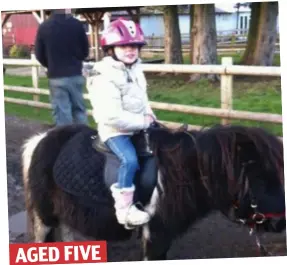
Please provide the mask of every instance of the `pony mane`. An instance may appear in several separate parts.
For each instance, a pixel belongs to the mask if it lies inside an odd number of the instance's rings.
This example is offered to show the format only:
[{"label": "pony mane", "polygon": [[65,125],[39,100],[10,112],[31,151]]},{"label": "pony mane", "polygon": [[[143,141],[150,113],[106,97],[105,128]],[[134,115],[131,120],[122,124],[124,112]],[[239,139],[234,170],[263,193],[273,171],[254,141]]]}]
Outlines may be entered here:
[{"label": "pony mane", "polygon": [[262,177],[279,177],[283,183],[283,144],[279,139],[261,128],[229,125],[225,126],[221,125],[216,125],[208,129],[186,131],[178,130],[172,130],[162,127],[152,130],[150,137],[151,144],[155,154],[161,174],[161,184],[165,193],[160,194],[160,200],[165,202],[160,204],[159,209],[164,219],[170,216],[174,216],[179,219],[184,220],[191,218],[189,213],[193,212],[198,215],[199,208],[196,206],[200,204],[200,209],[211,207],[211,205],[224,213],[230,208],[236,194],[243,188],[244,182],[239,180],[243,171],[248,163],[254,161],[256,167],[252,169],[258,173],[263,172]]},{"label": "pony mane", "polygon": [[161,175],[161,182],[158,186],[159,190],[161,190],[161,184],[164,192],[160,192],[160,204],[158,208],[164,220],[171,216],[176,216],[177,219],[186,220],[190,217],[190,211],[196,211],[196,187],[195,182],[197,181],[196,176],[199,176],[198,171],[195,141],[196,137],[201,133],[200,131],[190,130],[192,131],[173,130],[166,128],[153,129],[150,135],[151,146],[155,154]]},{"label": "pony mane", "polygon": [[283,166],[284,162],[283,155],[283,144],[279,139],[261,128],[230,125],[216,125],[198,135],[196,142],[199,164],[199,169],[203,182],[214,202],[217,209],[220,209],[223,213],[230,208],[233,201],[240,191],[244,188],[245,181],[240,178],[252,177],[255,174],[262,178],[272,178],[276,177],[282,181],[283,177]]}]

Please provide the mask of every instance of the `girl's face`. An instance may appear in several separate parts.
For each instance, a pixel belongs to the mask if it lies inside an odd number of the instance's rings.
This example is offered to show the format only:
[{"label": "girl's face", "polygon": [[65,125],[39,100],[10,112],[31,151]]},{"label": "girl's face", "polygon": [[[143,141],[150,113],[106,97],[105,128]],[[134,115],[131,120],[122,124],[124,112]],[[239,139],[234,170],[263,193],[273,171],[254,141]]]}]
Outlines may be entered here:
[{"label": "girl's face", "polygon": [[137,46],[116,46],[114,49],[115,54],[117,58],[121,61],[126,64],[131,64],[135,62],[139,55],[139,50]]}]

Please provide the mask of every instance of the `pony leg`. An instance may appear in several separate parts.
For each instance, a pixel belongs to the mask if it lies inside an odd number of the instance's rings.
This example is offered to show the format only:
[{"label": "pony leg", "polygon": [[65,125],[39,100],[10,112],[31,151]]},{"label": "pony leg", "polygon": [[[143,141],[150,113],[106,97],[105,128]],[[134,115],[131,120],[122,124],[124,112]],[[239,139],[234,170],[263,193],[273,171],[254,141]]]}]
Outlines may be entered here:
[{"label": "pony leg", "polygon": [[161,228],[163,225],[160,218],[156,214],[159,197],[159,193],[158,189],[160,188],[163,193],[164,191],[163,186],[161,180],[161,174],[159,170],[158,175],[158,183],[159,187],[156,187],[153,192],[150,202],[144,209],[153,217],[148,224],[143,225],[142,242],[142,252],[143,260],[147,261],[148,260],[166,260],[168,251],[171,245],[172,241],[168,239],[165,235],[168,234],[167,231],[161,230]]},{"label": "pony leg", "polygon": [[27,211],[27,215],[26,220],[27,225],[26,228],[28,237],[28,241],[32,241],[33,242],[35,238],[34,223],[34,217],[32,213],[31,215],[31,211],[30,213],[28,209]]},{"label": "pony leg", "polygon": [[41,220],[40,218],[34,210],[33,227],[34,228],[33,230],[34,242],[39,243],[47,242],[46,241],[46,239],[48,235],[52,230],[52,227],[49,227],[44,224]]},{"label": "pony leg", "polygon": [[149,260],[147,256],[147,243],[150,237],[149,228],[148,224],[147,224],[143,226],[142,237],[142,259],[143,261],[147,261]]},{"label": "pony leg", "polygon": [[64,242],[70,242],[75,241],[75,234],[73,230],[74,229],[72,229],[66,225],[65,224],[61,224],[60,229],[59,227],[61,238],[61,240]]},{"label": "pony leg", "polygon": [[[149,225],[145,225],[143,228],[142,245],[142,251],[143,259],[144,261],[153,260],[166,260],[167,258],[167,253],[170,248],[172,241],[164,236],[156,235],[156,233],[151,233]],[[166,233],[161,233],[159,234],[163,235]],[[157,233],[159,232],[157,229]]]},{"label": "pony leg", "polygon": [[74,232],[67,226],[63,224],[62,224],[57,227],[53,228],[53,241],[56,242],[68,242],[75,241],[74,238]]}]

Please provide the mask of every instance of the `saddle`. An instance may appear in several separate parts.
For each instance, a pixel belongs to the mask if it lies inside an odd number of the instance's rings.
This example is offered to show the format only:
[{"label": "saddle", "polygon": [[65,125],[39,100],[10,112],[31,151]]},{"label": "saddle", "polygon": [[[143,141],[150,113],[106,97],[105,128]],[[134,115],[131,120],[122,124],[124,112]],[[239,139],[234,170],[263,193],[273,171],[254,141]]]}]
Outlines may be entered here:
[{"label": "saddle", "polygon": [[[56,185],[61,189],[70,194],[71,198],[80,204],[89,207],[93,207],[97,204],[105,205],[109,207],[113,204],[113,199],[110,190],[110,186],[117,181],[118,174],[118,170],[120,166],[120,162],[116,156],[109,150],[101,140],[97,132],[92,129],[85,129],[71,138],[63,147],[58,156],[53,169],[53,177]],[[149,203],[153,191],[157,183],[157,175],[158,171],[155,158],[149,148],[148,131],[142,131],[130,137],[133,143],[137,152],[140,169],[135,173],[134,182],[136,189],[134,196],[134,203],[139,202],[144,206]]]},{"label": "saddle", "polygon": [[[131,137],[131,140],[135,148],[139,162],[140,168],[136,173],[134,179],[134,184],[136,187],[134,198],[134,203],[139,202],[143,205],[146,205],[150,199],[157,182],[157,176],[158,170],[155,158],[149,144],[149,138],[148,131],[144,130],[136,134]],[[120,166],[120,161],[116,156],[102,141],[98,135],[93,137],[93,146],[97,152],[101,153],[105,156],[104,173],[104,178],[106,186],[109,187],[114,183],[117,182],[118,175],[118,171]]]}]

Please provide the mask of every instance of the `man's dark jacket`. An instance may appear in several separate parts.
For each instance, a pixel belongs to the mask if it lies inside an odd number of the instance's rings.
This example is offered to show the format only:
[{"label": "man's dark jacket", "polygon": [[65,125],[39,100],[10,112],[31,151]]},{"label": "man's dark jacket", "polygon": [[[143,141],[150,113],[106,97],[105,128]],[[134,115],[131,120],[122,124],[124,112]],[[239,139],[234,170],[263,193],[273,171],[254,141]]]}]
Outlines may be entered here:
[{"label": "man's dark jacket", "polygon": [[89,44],[87,35],[81,22],[70,15],[64,14],[52,14],[49,19],[40,24],[37,34],[35,44],[35,54],[37,59],[48,71],[48,77],[53,78],[68,77],[82,74],[82,64],[84,59],[88,57],[89,51]]}]

